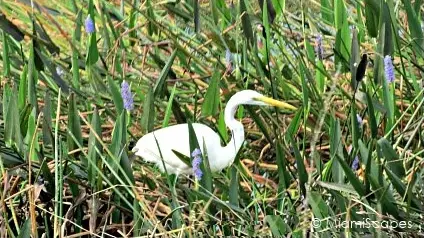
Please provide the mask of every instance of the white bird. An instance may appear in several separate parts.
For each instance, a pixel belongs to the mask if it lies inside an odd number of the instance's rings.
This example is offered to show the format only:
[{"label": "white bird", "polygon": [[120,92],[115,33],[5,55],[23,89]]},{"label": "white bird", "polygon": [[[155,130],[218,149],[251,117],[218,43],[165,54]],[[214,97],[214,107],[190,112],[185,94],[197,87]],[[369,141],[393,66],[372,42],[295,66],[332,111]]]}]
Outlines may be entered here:
[{"label": "white bird", "polygon": [[[203,146],[205,143],[210,168],[212,172],[218,172],[230,165],[234,160],[245,139],[243,124],[234,118],[235,113],[239,105],[276,106],[282,108],[293,110],[298,109],[289,104],[266,97],[256,91],[250,90],[243,90],[232,96],[225,107],[224,118],[226,125],[230,130],[232,134],[231,141],[225,146],[221,146],[220,136],[209,127],[199,123],[193,123],[192,125],[198,140],[198,144],[204,155]],[[165,163],[167,174],[193,174],[193,169],[179,158],[172,150],[176,151],[190,158],[189,133],[188,124],[179,124],[160,129],[147,134],[140,138],[132,150],[136,156],[141,157],[145,161],[154,163],[164,173],[164,165]],[[159,153],[158,144],[160,149]],[[162,163],[161,154],[163,159]]]}]

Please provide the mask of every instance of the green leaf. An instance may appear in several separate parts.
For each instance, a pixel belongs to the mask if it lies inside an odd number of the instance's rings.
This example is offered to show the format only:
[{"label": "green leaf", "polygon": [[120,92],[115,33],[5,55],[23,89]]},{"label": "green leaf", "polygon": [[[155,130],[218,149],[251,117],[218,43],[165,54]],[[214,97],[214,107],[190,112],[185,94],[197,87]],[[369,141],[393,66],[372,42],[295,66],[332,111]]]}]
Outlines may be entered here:
[{"label": "green leaf", "polygon": [[147,7],[147,16],[149,17],[148,30],[149,35],[152,36],[158,32],[158,29],[155,24],[156,18],[154,12],[154,6],[152,6],[152,2],[151,0],[147,0],[145,3]]},{"label": "green leaf", "polygon": [[177,84],[175,84],[171,92],[171,94],[168,101],[167,106],[165,113],[164,120],[163,118],[162,128],[164,128],[168,126],[169,120],[171,116],[172,111],[172,107],[175,94],[176,90],[176,88]]},{"label": "green leaf", "polygon": [[308,179],[308,174],[307,174],[303,159],[303,158],[298,149],[298,145],[295,142],[292,137],[290,137],[288,138],[292,146],[294,153],[296,161],[298,175],[299,181],[299,185],[302,193],[305,194],[306,194],[306,189],[305,184],[307,183]]},{"label": "green leaf", "polygon": [[349,64],[351,45],[351,36],[347,19],[343,17],[343,21],[340,27],[337,32],[336,36],[335,49],[336,53],[335,57],[336,63],[334,64],[338,65],[340,63],[341,63],[343,67],[344,72],[345,71],[349,68]]},{"label": "green leaf", "polygon": [[212,77],[211,83],[210,83],[205,96],[205,99],[202,106],[202,114],[205,116],[213,116],[217,114],[219,108],[220,98],[220,90],[219,85],[220,77],[220,73],[216,68]]},{"label": "green leaf", "polygon": [[334,3],[334,10],[335,24],[335,28],[338,30],[342,28],[343,24],[347,21],[347,17],[346,8],[343,0],[335,0]]},{"label": "green leaf", "polygon": [[[407,188],[400,178],[387,167],[384,167],[385,170],[387,174],[387,176],[392,183],[393,186],[396,190],[402,197],[406,197],[406,201],[407,200],[411,199],[412,206],[417,209],[422,211],[424,208],[420,203],[420,202],[414,194],[408,194],[406,188],[407,190]],[[412,185],[408,184],[408,187]]]},{"label": "green leaf", "polygon": [[239,5],[239,12],[241,16],[242,26],[243,32],[245,36],[249,43],[249,46],[252,46],[255,42],[254,36],[253,33],[252,26],[248,12],[246,7],[245,0],[240,0]]},{"label": "green leaf", "polygon": [[378,28],[380,12],[380,8],[378,3],[377,0],[365,0],[365,16],[366,20],[365,24],[369,35],[374,38],[378,36]]},{"label": "green leaf", "polygon": [[123,106],[123,100],[121,95],[120,90],[118,86],[114,80],[109,76],[106,76],[108,83],[109,88],[112,95],[112,98],[116,108],[118,115],[120,115],[124,109]]},{"label": "green leaf", "polygon": [[[308,198],[308,203],[312,209],[315,219],[318,219],[322,222],[318,223],[321,225],[320,228],[315,227],[317,228],[315,229],[322,230],[326,230],[329,226],[330,228],[329,223],[331,221],[327,220],[331,217],[334,217],[334,214],[330,207],[326,204],[322,197],[320,193],[311,191],[312,192],[308,193],[307,200]],[[320,232],[320,235],[327,235],[328,237],[328,233],[323,234],[323,232]]]},{"label": "green leaf", "polygon": [[20,229],[19,234],[17,237],[18,238],[27,238],[32,237],[31,224],[31,218],[28,218],[24,223]]},{"label": "green leaf", "polygon": [[188,166],[190,167],[192,166],[190,160],[191,162],[191,158],[175,150],[171,149],[172,152],[183,162]]},{"label": "green leaf", "polygon": [[28,146],[28,155],[32,156],[27,158],[30,159],[34,161],[38,160],[37,152],[39,151],[38,133],[36,129],[36,120],[34,116],[35,114],[35,108],[33,108],[33,112],[28,114],[29,116],[27,120],[27,131],[26,135],[25,142]]},{"label": "green leaf", "polygon": [[20,76],[18,101],[19,109],[22,110],[27,103],[28,102],[27,93],[28,88],[27,83],[27,78],[28,64],[24,65],[22,72]]},{"label": "green leaf", "polygon": [[76,101],[74,93],[71,93],[69,98],[68,107],[68,132],[67,139],[69,152],[74,150],[79,148],[78,147],[75,143],[73,138],[71,137],[75,137],[75,138],[79,144],[82,144],[82,136],[80,118],[78,114],[77,104]]},{"label": "green leaf", "polygon": [[51,110],[52,105],[49,91],[46,91],[46,93],[44,99],[43,118],[42,125],[43,145],[44,146],[52,145],[53,140],[52,125],[52,115],[53,117]]},{"label": "green leaf", "polygon": [[415,12],[411,4],[411,0],[402,0],[402,1],[404,5],[407,16],[408,24],[411,35],[412,40],[414,49],[416,53],[420,54],[422,58],[424,55],[424,36],[423,31],[421,27],[421,22],[419,16],[420,13]]},{"label": "green leaf", "polygon": [[28,124],[28,120],[30,116],[31,113],[34,113],[35,116],[35,111],[31,109],[33,109],[33,107],[31,105],[27,104],[22,110],[20,113],[20,118],[19,118],[21,133],[22,131],[22,136],[25,137],[27,132]]},{"label": "green leaf", "polygon": [[360,181],[356,176],[349,165],[346,162],[340,155],[336,154],[336,157],[342,168],[345,173],[346,176],[349,181],[355,189],[358,194],[362,197],[365,196],[365,189],[363,185]]},{"label": "green leaf", "polygon": [[[99,57],[99,54],[97,46],[96,32],[94,31],[95,32],[89,34],[87,45],[87,46],[86,65],[88,67],[93,65],[98,61]],[[95,18],[93,0],[89,0],[88,9],[88,13],[90,16],[93,22],[94,28],[95,26]]]},{"label": "green leaf", "polygon": [[179,50],[175,49],[168,60],[165,66],[162,70],[156,83],[153,90],[155,98],[162,93],[165,82],[168,76],[168,74],[173,64],[173,63],[178,51]]},{"label": "green leaf", "polygon": [[328,24],[333,24],[334,22],[334,12],[330,2],[330,0],[321,0],[320,8],[322,19]]},{"label": "green leaf", "polygon": [[376,47],[377,49],[378,54],[374,56],[374,73],[373,78],[374,76],[374,82],[379,85],[383,82],[384,78],[384,67],[383,62],[384,54],[385,30],[385,24],[382,24],[380,30],[379,34],[378,43]]},{"label": "green leaf", "polygon": [[265,222],[269,224],[268,225],[271,230],[273,236],[278,237],[282,237],[288,233],[291,229],[290,228],[283,220],[281,216],[277,215],[267,215],[265,218]]},{"label": "green leaf", "polygon": [[19,114],[17,103],[17,95],[16,90],[13,86],[11,93],[12,91],[8,104],[4,106],[7,108],[7,112],[5,116],[5,125],[9,125],[4,128],[5,132],[5,141],[9,146],[16,145],[17,148],[22,152],[23,152],[23,144],[21,131],[20,127]]},{"label": "green leaf", "polygon": [[[229,191],[229,200],[230,204],[234,206],[239,207],[239,176],[237,167],[233,166],[230,169],[230,178],[231,176]],[[236,163],[240,162],[238,161],[239,162],[234,162]]]},{"label": "green leaf", "polygon": [[394,50],[393,35],[392,25],[391,14],[388,2],[383,0],[382,5],[382,9],[381,14],[382,14],[380,23],[380,27],[383,23],[385,28],[384,34],[385,32],[385,35],[384,40],[385,38],[383,53],[384,56],[388,55],[392,55]]},{"label": "green leaf", "polygon": [[283,150],[281,141],[277,140],[275,144],[276,152],[276,157],[278,169],[278,193],[277,193],[279,203],[278,207],[281,208],[283,207],[284,202],[283,202],[286,195],[285,191],[289,188],[291,179],[289,172],[287,169],[286,159]]},{"label": "green leaf", "polygon": [[[87,67],[91,66],[97,63],[97,62],[99,58],[99,54],[97,46],[96,33],[94,32],[89,35],[88,44],[88,49],[87,53],[86,62]],[[94,23],[94,18],[93,21]]]},{"label": "green leaf", "polygon": [[401,213],[397,207],[396,205],[397,203],[394,199],[390,189],[388,188],[389,186],[384,184],[380,184],[375,177],[370,177],[370,181],[377,198],[378,198],[378,202],[382,209],[383,214],[390,214],[394,217],[399,220],[404,220],[403,212]]},{"label": "green leaf", "polygon": [[96,175],[97,177],[97,171],[95,167],[93,167],[100,163],[98,163],[98,155],[96,150],[101,151],[101,145],[99,141],[97,139],[95,135],[96,134],[100,136],[102,131],[101,130],[101,123],[97,107],[94,110],[93,115],[91,120],[91,124],[92,130],[90,130],[89,138],[88,143],[88,152],[87,159],[91,161],[92,162],[88,162],[87,166],[88,174],[88,180],[93,188],[95,188],[97,184]]},{"label": "green leaf", "polygon": [[28,103],[31,104],[31,105],[36,108],[38,107],[36,95],[36,87],[38,79],[37,73],[35,65],[34,45],[35,44],[31,43],[30,54],[28,61],[27,85]]},{"label": "green leaf", "polygon": [[[72,54],[71,58],[72,62],[72,83],[75,88],[78,89],[80,88],[80,83],[79,62],[79,53],[77,49],[73,48],[72,50]],[[82,12],[83,11],[78,11],[76,19],[76,22],[75,29],[72,34],[72,43],[77,46],[79,41],[80,43],[81,33]]]},{"label": "green leaf", "polygon": [[9,47],[8,36],[3,32],[2,31],[3,53],[3,58],[2,56],[3,62],[3,75],[4,77],[8,77],[10,73],[10,64],[9,51]]},{"label": "green leaf", "polygon": [[143,114],[141,120],[141,126],[143,130],[144,134],[152,131],[154,127],[155,112],[154,103],[154,94],[151,87],[150,87],[145,98],[143,106]]},{"label": "green leaf", "polygon": [[340,167],[340,163],[338,161],[335,157],[338,155],[343,156],[343,150],[341,132],[340,124],[339,120],[333,116],[331,117],[330,136],[330,155],[332,163],[331,166],[332,175],[334,182],[339,183],[343,183],[344,181],[344,175],[343,171]]},{"label": "green leaf", "polygon": [[400,160],[397,154],[390,143],[386,138],[382,138],[377,141],[378,147],[378,153],[383,155],[379,157],[384,157],[386,160],[386,164],[389,169],[397,176],[401,178],[405,177],[405,171],[403,167],[402,160]]},{"label": "green leaf", "polygon": [[366,96],[368,109],[367,111],[369,116],[369,120],[371,132],[372,138],[377,138],[378,130],[377,123],[375,115],[374,107],[372,99],[370,93],[367,88],[366,92]]}]

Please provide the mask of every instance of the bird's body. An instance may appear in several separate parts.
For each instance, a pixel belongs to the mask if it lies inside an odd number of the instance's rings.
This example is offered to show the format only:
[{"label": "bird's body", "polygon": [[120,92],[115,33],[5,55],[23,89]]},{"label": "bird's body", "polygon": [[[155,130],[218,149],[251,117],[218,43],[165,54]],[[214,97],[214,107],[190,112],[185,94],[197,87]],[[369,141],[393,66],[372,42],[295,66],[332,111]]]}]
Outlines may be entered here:
[{"label": "bird's body", "polygon": [[[167,173],[184,174],[192,174],[192,168],[178,158],[173,151],[173,150],[187,156],[191,155],[189,143],[188,124],[179,124],[157,130],[144,136],[137,142],[138,148],[137,155],[143,158],[145,161],[155,163],[162,172],[164,172],[163,164],[160,157],[159,148],[165,163]],[[220,145],[220,138],[217,133],[207,126],[199,123],[192,123],[201,150],[203,153],[203,145],[205,144],[209,159],[210,158],[214,158],[213,163],[209,163],[213,172],[222,170],[226,165],[224,155],[219,156],[219,152],[215,147],[215,145]],[[160,145],[158,149],[157,143]]]},{"label": "bird's body", "polygon": [[[252,90],[244,90],[237,93],[228,101],[224,114],[224,118],[226,125],[231,131],[232,134],[231,139],[226,146],[221,146],[221,141],[219,135],[208,126],[198,123],[192,123],[200,148],[204,155],[203,145],[205,145],[211,171],[214,172],[220,171],[229,165],[233,162],[237,153],[244,141],[244,130],[243,126],[234,116],[238,106],[243,104],[260,106],[271,105],[295,110],[296,108],[290,105],[264,96]],[[192,167],[181,161],[174,151],[190,157],[191,153],[189,143],[189,131],[188,124],[179,124],[172,126],[163,128],[147,134],[140,138],[135,146],[132,150],[138,156],[149,162],[155,163],[162,172],[164,172],[164,163],[168,174],[193,174]]]}]

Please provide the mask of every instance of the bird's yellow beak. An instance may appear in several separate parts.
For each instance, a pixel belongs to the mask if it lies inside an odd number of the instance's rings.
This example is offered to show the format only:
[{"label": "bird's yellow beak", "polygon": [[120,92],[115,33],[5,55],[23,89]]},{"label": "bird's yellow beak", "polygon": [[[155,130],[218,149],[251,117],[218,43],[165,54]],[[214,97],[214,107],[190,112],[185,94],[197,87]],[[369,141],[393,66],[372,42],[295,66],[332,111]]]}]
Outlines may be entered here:
[{"label": "bird's yellow beak", "polygon": [[297,108],[287,103],[283,102],[267,97],[263,96],[263,97],[254,98],[257,100],[272,106],[276,106],[277,107],[292,110],[297,110]]}]

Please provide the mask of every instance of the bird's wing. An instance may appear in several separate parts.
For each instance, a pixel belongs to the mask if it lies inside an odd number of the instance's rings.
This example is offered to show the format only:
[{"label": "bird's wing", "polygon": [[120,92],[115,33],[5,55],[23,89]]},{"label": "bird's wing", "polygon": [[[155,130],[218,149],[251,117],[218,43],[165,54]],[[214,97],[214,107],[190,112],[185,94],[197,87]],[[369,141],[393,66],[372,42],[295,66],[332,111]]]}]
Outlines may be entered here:
[{"label": "bird's wing", "polygon": [[[189,166],[178,158],[178,157],[172,150],[176,151],[190,158],[190,156],[188,124],[180,124],[160,129],[145,135],[138,141],[135,147],[137,155],[141,157],[146,161],[155,163],[163,172],[163,166],[161,157],[161,153],[166,166],[168,173],[183,173],[180,171],[187,171],[191,170]],[[209,145],[214,144],[220,145],[219,136],[210,128],[205,125],[197,123],[193,123],[193,128],[196,134],[200,148],[203,152],[203,139],[206,143],[209,152]],[[159,145],[160,151],[159,153],[158,145]]]}]

